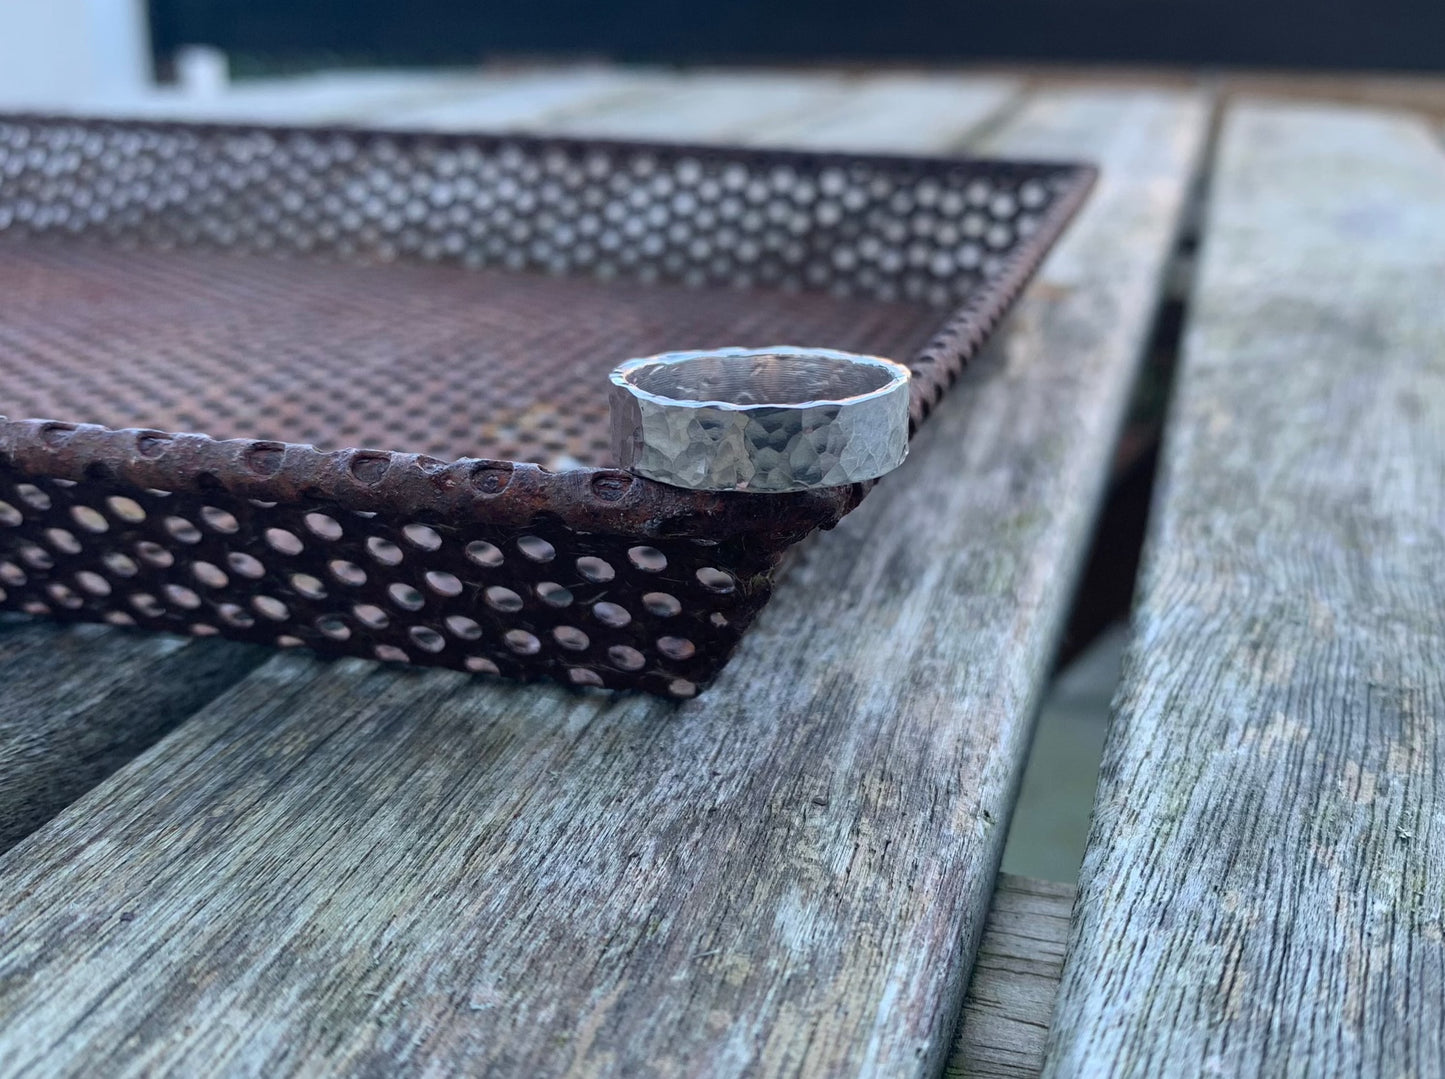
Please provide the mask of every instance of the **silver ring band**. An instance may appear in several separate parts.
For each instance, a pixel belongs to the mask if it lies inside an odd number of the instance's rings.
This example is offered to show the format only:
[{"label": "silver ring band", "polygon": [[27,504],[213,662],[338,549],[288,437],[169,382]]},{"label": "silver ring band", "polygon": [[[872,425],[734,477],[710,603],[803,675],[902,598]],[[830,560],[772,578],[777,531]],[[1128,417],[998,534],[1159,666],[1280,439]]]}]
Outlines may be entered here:
[{"label": "silver ring band", "polygon": [[678,352],[624,362],[611,373],[612,447],[620,464],[645,477],[689,489],[778,493],[849,484],[881,476],[900,465],[908,451],[910,371],[894,361],[832,350],[786,347]]}]

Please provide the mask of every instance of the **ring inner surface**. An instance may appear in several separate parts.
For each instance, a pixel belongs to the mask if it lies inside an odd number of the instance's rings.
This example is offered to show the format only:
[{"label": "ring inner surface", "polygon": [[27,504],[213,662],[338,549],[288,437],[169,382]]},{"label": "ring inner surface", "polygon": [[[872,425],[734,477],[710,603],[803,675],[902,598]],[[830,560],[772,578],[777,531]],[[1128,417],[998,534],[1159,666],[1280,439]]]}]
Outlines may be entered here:
[{"label": "ring inner surface", "polygon": [[744,356],[707,355],[648,366],[634,371],[628,379],[636,388],[657,396],[682,401],[713,401],[739,405],[793,405],[814,401],[841,400],[867,394],[885,387],[894,377],[892,372],[881,365],[794,354],[779,353]]}]

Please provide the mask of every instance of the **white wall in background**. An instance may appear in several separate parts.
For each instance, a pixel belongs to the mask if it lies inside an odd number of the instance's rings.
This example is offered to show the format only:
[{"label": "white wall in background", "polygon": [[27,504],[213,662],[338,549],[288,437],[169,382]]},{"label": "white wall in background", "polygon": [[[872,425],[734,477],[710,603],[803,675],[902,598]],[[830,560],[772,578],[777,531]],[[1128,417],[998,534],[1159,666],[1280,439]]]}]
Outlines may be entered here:
[{"label": "white wall in background", "polygon": [[0,107],[46,108],[133,97],[149,88],[152,77],[144,0],[0,0]]}]

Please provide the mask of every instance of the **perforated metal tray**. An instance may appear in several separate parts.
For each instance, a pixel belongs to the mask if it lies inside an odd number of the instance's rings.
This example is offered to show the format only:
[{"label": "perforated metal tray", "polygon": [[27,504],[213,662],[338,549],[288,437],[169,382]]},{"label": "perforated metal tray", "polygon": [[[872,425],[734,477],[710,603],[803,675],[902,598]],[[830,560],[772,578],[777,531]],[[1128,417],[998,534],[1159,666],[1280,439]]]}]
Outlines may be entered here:
[{"label": "perforated metal tray", "polygon": [[1088,191],[1094,172],[1084,165],[840,155],[521,137],[199,125],[0,116],[0,412],[0,535],[0,606],[63,619],[95,620],[528,678],[691,696],[713,679],[766,599],[783,551],[816,529],[831,527],[865,495],[865,485],[783,496],[685,492],[608,468],[606,374],[621,359],[682,348],[783,344],[833,347],[894,357],[912,366],[915,430],[995,326]]}]

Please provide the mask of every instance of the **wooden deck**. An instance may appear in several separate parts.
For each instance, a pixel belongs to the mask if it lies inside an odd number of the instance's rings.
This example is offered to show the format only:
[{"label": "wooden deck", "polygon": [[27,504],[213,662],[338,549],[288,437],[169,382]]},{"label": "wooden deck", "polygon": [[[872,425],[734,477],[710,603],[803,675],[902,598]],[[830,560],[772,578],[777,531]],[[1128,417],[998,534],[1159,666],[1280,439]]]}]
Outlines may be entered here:
[{"label": "wooden deck", "polygon": [[[1445,770],[1439,734],[1445,706],[1445,158],[1437,132],[1413,112],[1220,96],[1204,85],[1057,84],[1012,74],[677,73],[582,68],[473,75],[332,75],[238,89],[208,103],[158,97],[122,106],[131,113],[448,128],[508,128],[816,147],[1094,159],[1103,169],[1097,193],[1026,295],[1006,333],[939,408],[904,467],[837,528],[810,543],[718,686],[684,707],[243,648],[15,621],[0,628],[0,1066],[0,1075],[729,1075],[1440,1074],[1445,1065]],[[1073,919],[1071,887],[996,874],[1041,697],[1135,383],[1201,189],[1208,207],[1131,648]]]}]

